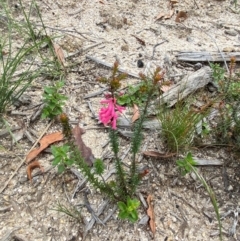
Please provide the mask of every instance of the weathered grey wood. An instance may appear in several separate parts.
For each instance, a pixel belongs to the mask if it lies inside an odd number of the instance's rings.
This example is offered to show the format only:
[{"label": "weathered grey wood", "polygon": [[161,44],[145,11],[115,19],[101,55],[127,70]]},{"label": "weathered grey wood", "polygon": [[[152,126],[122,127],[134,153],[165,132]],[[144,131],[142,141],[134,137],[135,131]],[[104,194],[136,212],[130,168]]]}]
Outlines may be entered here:
[{"label": "weathered grey wood", "polygon": [[204,165],[209,166],[209,165],[212,166],[219,166],[223,165],[223,161],[221,160],[214,159],[216,160],[199,159],[194,157],[193,158],[193,159],[196,164],[196,166],[206,166]]},{"label": "weathered grey wood", "polygon": [[231,57],[235,57],[236,59],[236,61],[240,61],[240,52],[221,52],[223,53],[215,52],[196,52],[182,51],[184,52],[179,52],[176,56],[178,61],[193,62],[224,62],[224,58],[226,62],[227,61],[230,61]]},{"label": "weathered grey wood", "polygon": [[208,84],[212,80],[211,73],[211,68],[207,66],[206,66],[193,73],[186,76],[179,82],[166,92],[164,94],[157,98],[157,100],[153,103],[157,104],[161,103],[163,104],[167,103],[170,108],[172,106],[180,100],[183,99],[190,94],[192,94],[197,90],[203,87]]}]

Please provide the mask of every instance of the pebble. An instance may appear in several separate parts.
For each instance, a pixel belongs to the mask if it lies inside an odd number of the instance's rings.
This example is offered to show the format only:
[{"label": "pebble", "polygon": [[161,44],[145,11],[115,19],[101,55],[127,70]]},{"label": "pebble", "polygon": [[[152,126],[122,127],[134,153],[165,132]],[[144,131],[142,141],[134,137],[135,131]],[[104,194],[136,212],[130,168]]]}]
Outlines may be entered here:
[{"label": "pebble", "polygon": [[129,51],[129,47],[126,43],[126,45],[122,45],[121,48],[122,51],[127,51],[125,52]]},{"label": "pebble", "polygon": [[228,30],[225,30],[224,33],[229,35],[232,36],[236,36],[238,33],[234,30],[230,30],[232,29]]},{"label": "pebble", "polygon": [[144,64],[142,60],[138,60],[137,63],[138,68],[143,68],[144,66]]},{"label": "pebble", "polygon": [[193,42],[193,38],[192,38],[188,36],[186,40],[189,42]]},{"label": "pebble", "polygon": [[232,191],[233,189],[232,185],[229,185],[228,190],[228,191]]}]

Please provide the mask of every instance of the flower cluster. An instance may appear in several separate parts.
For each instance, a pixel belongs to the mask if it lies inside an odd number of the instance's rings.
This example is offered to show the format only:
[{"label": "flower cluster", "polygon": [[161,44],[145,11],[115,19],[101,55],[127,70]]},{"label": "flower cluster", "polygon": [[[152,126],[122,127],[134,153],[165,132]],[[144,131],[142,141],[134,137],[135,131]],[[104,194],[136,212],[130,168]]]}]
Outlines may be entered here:
[{"label": "flower cluster", "polygon": [[119,113],[122,113],[125,108],[125,107],[120,106],[116,104],[116,99],[111,97],[101,101],[100,103],[103,104],[107,104],[107,106],[106,107],[102,107],[99,112],[99,118],[101,122],[105,125],[110,124],[112,127],[112,129],[116,129],[116,125],[117,119],[119,115]]}]

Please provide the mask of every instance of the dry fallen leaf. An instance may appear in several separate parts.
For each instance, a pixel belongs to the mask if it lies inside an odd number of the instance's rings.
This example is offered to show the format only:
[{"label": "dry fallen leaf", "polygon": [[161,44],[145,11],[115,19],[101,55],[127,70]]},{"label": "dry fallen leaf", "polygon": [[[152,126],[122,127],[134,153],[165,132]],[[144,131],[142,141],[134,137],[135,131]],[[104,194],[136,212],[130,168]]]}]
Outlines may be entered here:
[{"label": "dry fallen leaf", "polygon": [[149,170],[147,169],[145,169],[140,172],[139,173],[139,178],[141,179],[147,175],[149,174]]},{"label": "dry fallen leaf", "polygon": [[167,81],[159,82],[160,90],[165,93],[166,92],[172,88],[174,84],[171,80],[169,81],[170,80]]},{"label": "dry fallen leaf", "polygon": [[90,166],[92,166],[93,162],[95,159],[90,148],[86,146],[82,139],[82,134],[84,133],[83,129],[82,129],[77,125],[73,130],[73,135],[75,139],[75,143],[79,150],[86,163]]},{"label": "dry fallen leaf", "polygon": [[144,151],[143,154],[147,156],[161,158],[169,158],[174,156],[178,153],[162,153],[155,151]]},{"label": "dry fallen leaf", "polygon": [[61,132],[57,132],[55,133],[51,133],[53,134],[46,135],[39,141],[40,145],[40,147],[33,150],[27,155],[26,159],[26,163],[28,163],[32,161],[35,157],[50,145],[55,142],[63,140],[63,134]]},{"label": "dry fallen leaf", "polygon": [[157,17],[156,16],[156,21],[159,20],[161,20],[165,15],[165,13],[159,13]]},{"label": "dry fallen leaf", "polygon": [[132,119],[132,123],[136,121],[138,118],[139,120],[140,114],[139,109],[137,105],[135,104],[133,104],[133,115],[131,121]]},{"label": "dry fallen leaf", "polygon": [[170,4],[173,8],[174,4],[176,4],[178,3],[178,0],[170,0]]},{"label": "dry fallen leaf", "polygon": [[147,200],[148,205],[147,214],[148,215],[150,219],[149,222],[150,228],[153,234],[153,236],[155,236],[156,230],[155,218],[154,209],[152,203],[151,204],[152,199],[152,195],[148,195]]},{"label": "dry fallen leaf", "polygon": [[166,92],[172,88],[172,86],[168,85],[162,85],[160,88],[162,92],[163,90],[164,94]]},{"label": "dry fallen leaf", "polygon": [[62,66],[64,66],[65,60],[64,54],[62,49],[58,44],[52,43],[54,48],[55,53],[58,59]]},{"label": "dry fallen leaf", "polygon": [[187,12],[181,11],[180,10],[177,14],[175,21],[180,23],[181,22],[182,22],[187,19]]},{"label": "dry fallen leaf", "polygon": [[173,16],[174,12],[174,10],[170,10],[168,15],[167,13],[164,17],[164,19],[169,19]]},{"label": "dry fallen leaf", "polygon": [[39,162],[37,161],[35,161],[33,162],[28,165],[26,170],[27,172],[28,179],[32,182],[32,172],[35,168],[39,168],[43,173],[44,171]]}]

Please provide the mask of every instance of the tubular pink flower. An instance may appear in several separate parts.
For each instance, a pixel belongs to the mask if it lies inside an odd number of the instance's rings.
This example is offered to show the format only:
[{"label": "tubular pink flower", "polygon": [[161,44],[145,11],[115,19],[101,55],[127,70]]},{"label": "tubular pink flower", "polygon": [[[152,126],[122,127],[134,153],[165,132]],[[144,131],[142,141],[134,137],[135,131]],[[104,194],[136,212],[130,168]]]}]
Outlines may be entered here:
[{"label": "tubular pink flower", "polygon": [[107,106],[106,107],[102,107],[99,112],[99,118],[101,122],[105,125],[110,124],[114,130],[115,128],[116,130],[116,125],[117,119],[119,115],[120,112],[121,114],[124,109],[125,111],[125,107],[120,106],[116,104],[116,99],[114,98],[110,98],[103,100],[99,103],[103,104],[107,104]]}]

